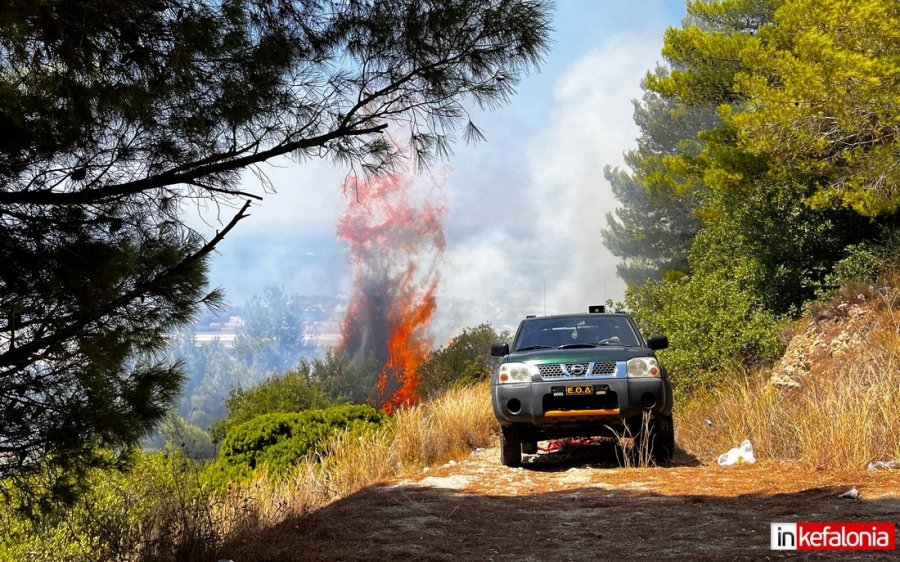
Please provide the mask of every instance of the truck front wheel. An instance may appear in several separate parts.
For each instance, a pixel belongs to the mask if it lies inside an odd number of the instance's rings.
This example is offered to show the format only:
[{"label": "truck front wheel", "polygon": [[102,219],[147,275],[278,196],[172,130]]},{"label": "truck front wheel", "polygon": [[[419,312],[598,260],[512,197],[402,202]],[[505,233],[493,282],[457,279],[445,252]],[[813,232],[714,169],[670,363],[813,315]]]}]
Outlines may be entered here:
[{"label": "truck front wheel", "polygon": [[510,467],[517,467],[521,465],[522,456],[522,443],[520,434],[515,428],[500,425],[500,432],[501,464]]}]

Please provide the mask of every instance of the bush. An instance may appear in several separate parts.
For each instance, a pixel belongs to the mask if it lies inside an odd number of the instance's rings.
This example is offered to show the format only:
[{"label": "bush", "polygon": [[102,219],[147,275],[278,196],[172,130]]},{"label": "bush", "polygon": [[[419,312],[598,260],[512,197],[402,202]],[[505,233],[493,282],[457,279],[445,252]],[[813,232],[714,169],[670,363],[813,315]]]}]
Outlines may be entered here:
[{"label": "bush", "polygon": [[722,372],[736,365],[759,364],[774,360],[783,352],[784,346],[778,335],[781,324],[773,314],[765,310],[753,294],[742,287],[739,274],[730,274],[725,269],[701,274],[696,274],[676,280],[647,283],[639,288],[629,290],[626,296],[627,305],[644,333],[660,333],[669,336],[670,348],[659,353],[679,393],[689,392],[697,388],[714,386]]},{"label": "bush", "polygon": [[312,372],[315,366],[306,360],[301,360],[297,368],[284,373],[271,376],[258,385],[245,389],[239,387],[231,391],[226,403],[228,410],[227,416],[213,425],[211,432],[213,439],[220,442],[230,430],[263,414],[298,412],[309,409],[324,408],[333,403],[326,395],[320,383],[313,379]]},{"label": "bush", "polygon": [[825,278],[823,285],[817,294],[819,301],[826,301],[837,294],[840,288],[855,282],[869,284],[876,283],[880,275],[892,268],[897,268],[900,263],[900,231],[888,233],[883,236],[884,242],[878,244],[870,243],[863,243],[847,246],[846,251],[846,256],[835,263],[831,271]]},{"label": "bush", "polygon": [[482,324],[465,330],[453,339],[447,345],[431,353],[417,371],[420,383],[419,390],[425,399],[437,396],[454,386],[471,384],[489,379],[496,362],[490,354],[491,343],[501,341],[507,341],[511,338],[508,332],[498,333],[488,324]]},{"label": "bush", "polygon": [[134,560],[189,561],[214,559],[217,538],[208,499],[200,487],[196,465],[182,454],[176,452],[139,454],[129,472],[114,470],[94,470],[88,476],[88,491],[65,513],[47,516],[36,522],[7,515],[0,537],[0,560],[57,561]]},{"label": "bush", "polygon": [[264,414],[231,429],[224,440],[219,457],[209,470],[210,481],[217,487],[227,485],[229,481],[245,479],[257,468],[264,466],[271,473],[276,475],[283,474],[300,460],[315,453],[328,453],[320,449],[331,439],[344,432],[374,430],[381,426],[385,419],[384,414],[367,405],[340,405],[321,410],[310,410],[298,413],[286,413]]}]

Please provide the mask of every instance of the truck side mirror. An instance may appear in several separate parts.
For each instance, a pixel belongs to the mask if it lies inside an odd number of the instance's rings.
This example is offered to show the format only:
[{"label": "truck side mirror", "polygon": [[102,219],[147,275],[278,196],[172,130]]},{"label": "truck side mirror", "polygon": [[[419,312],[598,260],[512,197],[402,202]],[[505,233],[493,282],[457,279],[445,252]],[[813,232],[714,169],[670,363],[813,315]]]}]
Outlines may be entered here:
[{"label": "truck side mirror", "polygon": [[491,356],[498,357],[505,356],[509,354],[509,344],[504,342],[496,342],[491,344]]},{"label": "truck side mirror", "polygon": [[669,345],[667,337],[663,335],[652,335],[648,338],[647,343],[648,347],[653,350],[659,350],[666,349]]}]

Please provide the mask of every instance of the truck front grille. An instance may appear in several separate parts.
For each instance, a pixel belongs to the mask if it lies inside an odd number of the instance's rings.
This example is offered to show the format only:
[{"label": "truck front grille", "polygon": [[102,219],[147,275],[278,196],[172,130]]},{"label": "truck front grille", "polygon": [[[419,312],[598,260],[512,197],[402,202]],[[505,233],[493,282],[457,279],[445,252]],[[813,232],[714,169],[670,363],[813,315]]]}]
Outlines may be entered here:
[{"label": "truck front grille", "polygon": [[544,364],[538,365],[539,372],[542,378],[576,377],[592,375],[605,375],[614,374],[616,369],[616,362],[611,361],[605,362],[581,363]]}]

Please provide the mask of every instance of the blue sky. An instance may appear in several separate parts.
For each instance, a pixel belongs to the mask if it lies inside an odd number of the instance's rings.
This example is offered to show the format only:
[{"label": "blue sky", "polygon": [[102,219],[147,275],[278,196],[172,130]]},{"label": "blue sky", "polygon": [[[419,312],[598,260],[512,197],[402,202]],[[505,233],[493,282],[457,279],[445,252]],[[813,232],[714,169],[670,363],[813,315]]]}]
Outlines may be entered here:
[{"label": "blue sky", "polygon": [[[636,134],[631,100],[640,97],[640,78],[659,62],[664,29],[681,24],[685,4],[679,0],[557,0],[552,47],[541,70],[523,81],[510,104],[496,111],[472,113],[488,140],[471,147],[459,142],[451,159],[433,167],[434,177],[424,179],[448,205],[444,224],[448,248],[440,265],[441,281],[434,323],[436,344],[467,326],[487,321],[498,327],[514,326],[523,315],[575,311],[610,298],[621,298],[624,287],[615,274],[615,259],[604,249],[599,235],[615,202],[602,172],[604,165],[622,165],[622,152],[633,147]],[[268,195],[219,247],[211,268],[211,284],[224,288],[228,302],[238,305],[270,283],[283,285],[287,293],[346,295],[351,281],[342,243],[335,239],[335,223],[348,202],[340,187],[347,172],[320,160],[297,164],[283,160],[265,167],[276,193]],[[247,189],[260,192],[259,182],[250,175],[245,181]]]}]

